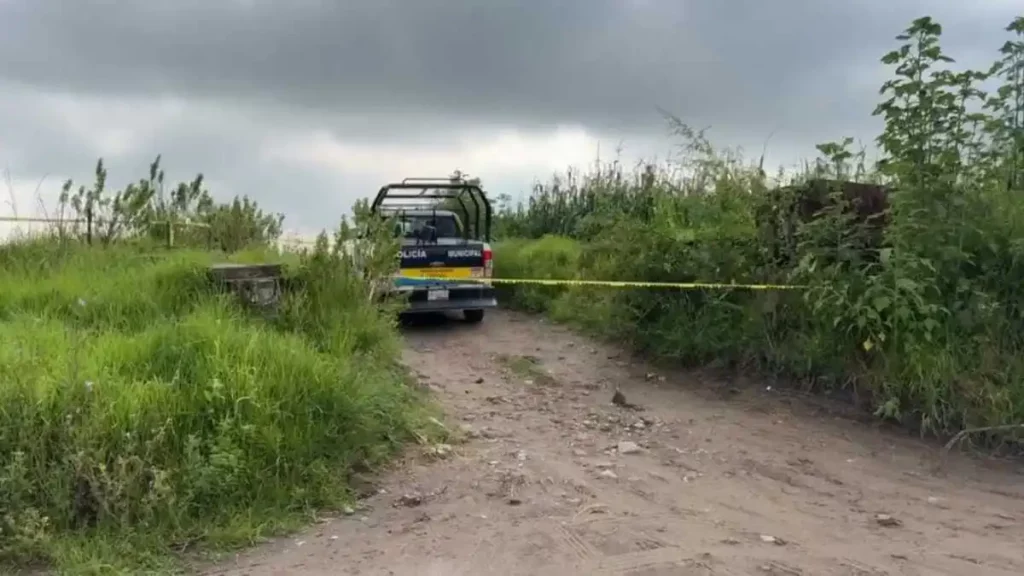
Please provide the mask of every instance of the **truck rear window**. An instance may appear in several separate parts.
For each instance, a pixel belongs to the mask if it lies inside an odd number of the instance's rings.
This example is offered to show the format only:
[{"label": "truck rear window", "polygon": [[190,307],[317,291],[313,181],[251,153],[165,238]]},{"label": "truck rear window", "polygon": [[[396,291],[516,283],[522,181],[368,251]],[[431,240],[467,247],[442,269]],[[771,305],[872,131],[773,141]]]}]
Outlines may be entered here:
[{"label": "truck rear window", "polygon": [[435,217],[431,216],[403,216],[396,226],[396,234],[408,238],[416,238],[419,231],[428,226],[433,226],[436,230],[437,234],[437,238],[456,238],[461,236],[455,219],[451,217],[439,216]]}]

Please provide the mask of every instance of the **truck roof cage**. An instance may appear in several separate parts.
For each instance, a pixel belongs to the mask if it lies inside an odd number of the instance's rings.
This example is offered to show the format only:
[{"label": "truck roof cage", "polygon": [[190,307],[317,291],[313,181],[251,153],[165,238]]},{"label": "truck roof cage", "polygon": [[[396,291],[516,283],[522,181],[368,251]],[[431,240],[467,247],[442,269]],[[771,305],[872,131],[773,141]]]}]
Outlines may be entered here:
[{"label": "truck roof cage", "polygon": [[[492,208],[484,192],[477,184],[449,178],[406,178],[399,182],[382,186],[371,205],[371,212],[412,210],[451,209],[451,205],[443,206],[447,200],[455,200],[466,218],[465,223],[467,236],[471,227],[474,235],[488,242],[491,238]],[[471,211],[465,200],[467,196],[475,209]]]}]

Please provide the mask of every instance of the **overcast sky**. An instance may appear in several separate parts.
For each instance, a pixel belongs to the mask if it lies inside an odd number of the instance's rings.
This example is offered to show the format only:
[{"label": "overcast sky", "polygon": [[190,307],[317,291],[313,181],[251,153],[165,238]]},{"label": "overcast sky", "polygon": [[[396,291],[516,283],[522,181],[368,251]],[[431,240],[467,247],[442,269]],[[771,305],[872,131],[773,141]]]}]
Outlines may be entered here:
[{"label": "overcast sky", "polygon": [[[536,179],[601,156],[609,159],[620,144],[627,159],[670,153],[665,124],[656,109],[667,109],[694,126],[710,126],[715,141],[759,153],[769,134],[768,161],[785,165],[813,155],[813,144],[847,135],[870,141],[879,128],[870,115],[886,71],[877,61],[911,19],[929,13],[945,25],[945,49],[963,62],[988,62],[1005,39],[1002,28],[1024,8],[1015,0],[0,0],[0,169],[9,172],[20,214],[38,213],[36,189],[50,206],[64,178],[87,181],[98,156],[106,159],[113,185],[140,178],[155,155],[162,154],[169,178],[180,180],[204,172],[215,197],[249,194],[266,207],[286,214],[285,228],[302,233],[334,225],[355,199],[372,194],[382,183],[408,176],[444,176],[456,168],[482,178],[490,192],[519,195]],[[0,215],[12,215],[5,193]]]}]

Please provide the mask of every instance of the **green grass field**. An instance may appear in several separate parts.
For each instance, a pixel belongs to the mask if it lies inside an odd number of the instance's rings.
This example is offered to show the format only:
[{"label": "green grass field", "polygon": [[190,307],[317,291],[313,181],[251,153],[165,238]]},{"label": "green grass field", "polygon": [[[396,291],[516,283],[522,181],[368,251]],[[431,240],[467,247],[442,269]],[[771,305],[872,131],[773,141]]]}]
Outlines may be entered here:
[{"label": "green grass field", "polygon": [[[101,248],[37,240],[0,246],[0,561],[10,569],[43,566],[74,574],[124,574],[175,569],[190,552],[244,544],[308,521],[313,511],[347,501],[346,479],[352,472],[371,470],[412,437],[427,410],[406,384],[406,374],[397,364],[398,345],[390,314],[368,304],[365,288],[335,255],[292,260],[287,274],[304,288],[286,298],[277,317],[269,320],[244,309],[234,297],[218,292],[207,279],[206,266],[219,257],[209,252],[153,250],[117,245]],[[280,255],[264,253],[247,256],[260,260]]]}]

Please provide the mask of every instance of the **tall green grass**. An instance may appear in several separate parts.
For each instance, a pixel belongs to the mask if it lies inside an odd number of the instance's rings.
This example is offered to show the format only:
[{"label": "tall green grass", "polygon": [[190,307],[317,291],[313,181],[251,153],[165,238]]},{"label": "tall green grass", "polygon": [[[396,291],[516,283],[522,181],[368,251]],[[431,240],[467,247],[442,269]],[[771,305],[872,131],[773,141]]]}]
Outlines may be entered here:
[{"label": "tall green grass", "polygon": [[276,316],[264,317],[247,310],[207,281],[206,268],[216,257],[206,252],[156,252],[117,244],[101,249],[45,239],[0,245],[0,562],[9,567],[45,564],[73,574],[138,573],[172,568],[193,545],[243,544],[303,520],[318,508],[337,505],[349,498],[346,480],[353,471],[372,469],[408,439],[421,420],[423,408],[397,364],[398,345],[390,314],[370,304],[366,283],[353,274],[345,257],[322,246],[289,267],[290,285],[301,287],[287,295]]},{"label": "tall green grass", "polygon": [[[959,71],[941,51],[941,26],[921,17],[898,38],[902,45],[881,60],[894,71],[876,113],[886,122],[878,141],[881,161],[871,166],[848,138],[818,146],[820,157],[797,176],[771,176],[736,152],[715,148],[706,136],[672,120],[685,151],[678,161],[629,173],[616,163],[574,173],[537,187],[527,203],[504,210],[497,222],[505,240],[496,248],[496,273],[501,276],[688,282],[790,283],[808,286],[802,291],[684,290],[513,287],[513,301],[631,343],[641,349],[689,364],[718,364],[793,378],[817,389],[852,392],[881,418],[901,421],[940,436],[968,428],[1003,426],[989,440],[1020,434],[1024,418],[1024,188],[1024,17],[1015,20],[991,70]],[[782,182],[801,184],[814,177],[880,183],[890,186],[888,221],[881,241],[871,225],[853,217],[853,206],[838,193],[809,221],[796,218],[801,196],[771,192]]]}]

